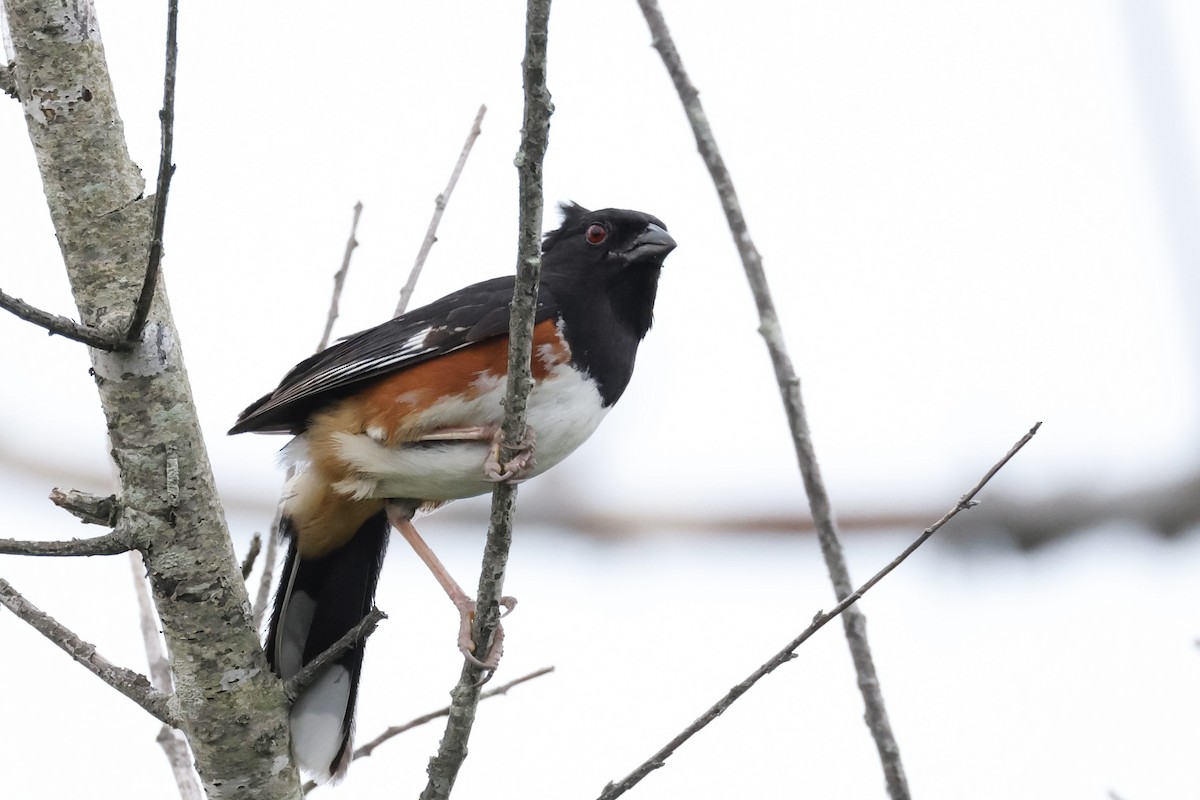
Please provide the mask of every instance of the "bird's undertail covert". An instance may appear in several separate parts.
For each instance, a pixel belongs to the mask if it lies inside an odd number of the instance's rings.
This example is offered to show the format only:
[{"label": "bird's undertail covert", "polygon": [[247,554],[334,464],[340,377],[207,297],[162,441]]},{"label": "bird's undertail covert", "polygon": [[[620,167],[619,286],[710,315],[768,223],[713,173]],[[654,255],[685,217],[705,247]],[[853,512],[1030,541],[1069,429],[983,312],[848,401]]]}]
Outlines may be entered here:
[{"label": "bird's undertail covert", "polygon": [[[288,554],[280,582],[265,648],[270,666],[285,681],[339,640],[366,616],[372,606],[390,530],[384,511],[369,518],[346,545],[319,559],[302,559],[288,517],[281,521],[281,534],[289,540]],[[328,668],[296,698],[290,717],[293,755],[301,768],[324,781],[341,778],[351,760],[355,705],[365,645],[361,640]]]}]

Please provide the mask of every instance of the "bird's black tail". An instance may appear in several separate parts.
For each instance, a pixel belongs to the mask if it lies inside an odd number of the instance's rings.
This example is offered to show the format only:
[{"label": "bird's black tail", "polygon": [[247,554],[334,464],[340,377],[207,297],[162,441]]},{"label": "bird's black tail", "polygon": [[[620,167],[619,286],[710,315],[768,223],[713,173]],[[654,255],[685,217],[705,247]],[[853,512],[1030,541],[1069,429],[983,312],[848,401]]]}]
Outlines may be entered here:
[{"label": "bird's black tail", "polygon": [[[265,647],[269,664],[285,680],[295,675],[303,666],[316,658],[361,621],[371,609],[388,539],[389,524],[383,511],[365,521],[348,544],[319,559],[300,559],[296,539],[286,518],[281,523],[281,533],[289,539],[288,555],[281,578]],[[322,781],[342,777],[351,759],[355,704],[365,644],[359,641],[296,698],[290,717],[292,750],[298,764]]]}]

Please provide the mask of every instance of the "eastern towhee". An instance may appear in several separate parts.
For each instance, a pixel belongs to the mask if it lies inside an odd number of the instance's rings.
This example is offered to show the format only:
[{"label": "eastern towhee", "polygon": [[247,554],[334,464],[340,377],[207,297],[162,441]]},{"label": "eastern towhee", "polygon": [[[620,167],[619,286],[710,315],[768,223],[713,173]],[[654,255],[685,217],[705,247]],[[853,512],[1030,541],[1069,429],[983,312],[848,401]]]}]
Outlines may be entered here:
[{"label": "eastern towhee", "polygon": [[[486,280],[347,338],[295,366],[275,390],[246,409],[230,432],[293,433],[283,453],[294,470],[285,491],[280,530],[290,543],[265,646],[268,662],[283,679],[289,678],[355,626],[371,608],[391,525],[409,541],[449,594],[460,612],[460,649],[478,665],[494,669],[498,650],[479,661],[472,653],[469,625],[475,604],[453,581],[411,525],[413,515],[456,499],[488,493],[495,481],[533,477],[560,462],[590,435],[629,383],[639,343],[651,326],[659,273],[675,242],[656,217],[629,210],[592,211],[566,203],[561,227],[545,236],[532,351],[533,386],[528,403],[528,437],[522,452],[506,464],[499,463],[499,434],[506,383],[509,317],[514,277]],[[298,697],[291,712],[293,752],[300,766],[324,779],[343,774],[350,760],[354,707],[364,648],[360,641]]]}]

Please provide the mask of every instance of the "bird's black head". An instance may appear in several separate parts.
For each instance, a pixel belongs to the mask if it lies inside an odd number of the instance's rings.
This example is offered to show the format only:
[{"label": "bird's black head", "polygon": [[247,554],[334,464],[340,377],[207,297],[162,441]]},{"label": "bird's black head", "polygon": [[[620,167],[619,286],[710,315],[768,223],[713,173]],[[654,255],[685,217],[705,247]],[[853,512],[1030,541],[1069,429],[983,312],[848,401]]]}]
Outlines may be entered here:
[{"label": "bird's black head", "polygon": [[568,283],[578,298],[591,306],[606,297],[616,319],[640,341],[651,326],[658,279],[665,258],[677,245],[659,218],[637,211],[618,209],[589,210],[573,202],[560,205],[563,216],[561,227],[545,236],[543,243],[543,280],[558,287]]},{"label": "bird's black head", "polygon": [[654,216],[637,211],[618,209],[589,210],[573,202],[560,204],[563,219],[559,229],[545,235],[543,242],[543,269],[552,270],[562,269],[571,270],[587,269],[614,272],[631,265],[660,268],[665,257],[676,245],[663,223]]}]

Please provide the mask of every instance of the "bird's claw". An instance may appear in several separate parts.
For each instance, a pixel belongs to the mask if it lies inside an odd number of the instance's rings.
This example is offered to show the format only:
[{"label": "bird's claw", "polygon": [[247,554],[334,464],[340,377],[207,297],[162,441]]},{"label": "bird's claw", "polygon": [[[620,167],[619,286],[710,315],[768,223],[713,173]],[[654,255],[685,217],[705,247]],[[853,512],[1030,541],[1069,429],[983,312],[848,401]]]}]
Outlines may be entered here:
[{"label": "bird's claw", "polygon": [[489,481],[518,483],[528,478],[536,464],[535,453],[536,436],[532,428],[527,427],[522,441],[516,446],[513,458],[501,465],[500,460],[501,450],[502,430],[498,428],[494,434],[484,466],[485,475]]},{"label": "bird's claw", "polygon": [[[467,661],[484,672],[478,685],[485,683],[491,678],[498,666],[503,653],[504,628],[498,623],[486,656],[481,659],[475,655],[475,644],[472,634],[472,629],[477,607],[476,601],[467,601],[460,605],[460,627],[458,639],[458,648]],[[507,617],[517,605],[515,597],[505,596],[498,599],[498,604],[504,609],[499,618]]]}]

